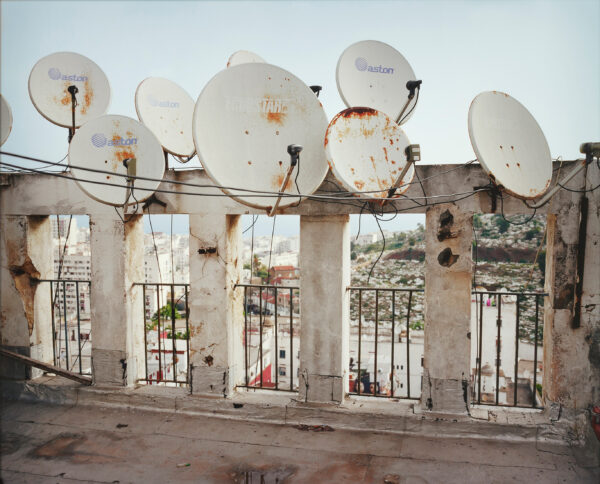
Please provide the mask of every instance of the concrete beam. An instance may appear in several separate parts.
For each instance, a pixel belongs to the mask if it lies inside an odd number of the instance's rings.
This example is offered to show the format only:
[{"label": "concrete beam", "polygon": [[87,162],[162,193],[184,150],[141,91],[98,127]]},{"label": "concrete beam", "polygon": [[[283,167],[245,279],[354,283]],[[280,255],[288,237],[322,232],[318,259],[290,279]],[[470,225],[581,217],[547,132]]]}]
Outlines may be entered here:
[{"label": "concrete beam", "polygon": [[426,214],[425,304],[424,316],[425,322],[424,362],[421,406],[428,410],[445,412],[468,413],[469,399],[470,352],[471,286],[473,267],[471,255],[472,229],[472,213],[465,213],[452,203],[431,207]]},{"label": "concrete beam", "polygon": [[241,216],[214,214],[205,216],[199,215],[190,216],[189,260],[190,264],[190,278],[189,307],[191,392],[197,394],[212,394],[224,396],[231,395],[236,385],[243,382],[244,375],[243,326],[243,290],[233,288],[241,279],[242,257],[241,224]]},{"label": "concrete beam", "polygon": [[[51,238],[51,225],[48,217],[35,217],[3,216],[0,220],[1,227],[0,250],[0,343],[4,348],[47,363],[53,362],[51,311],[51,305],[49,288],[40,286],[40,279],[50,279],[53,275],[53,256]],[[10,378],[26,378],[38,376],[41,372],[3,358],[0,367],[0,375]]]},{"label": "concrete beam", "polygon": [[349,307],[350,263],[349,215],[340,216],[302,216],[300,224],[300,247],[301,287],[300,310],[301,318],[299,396],[302,401],[309,402],[341,403],[348,391]]},{"label": "concrete beam", "polygon": [[131,385],[144,376],[145,360],[144,335],[144,307],[142,287],[134,284],[144,282],[144,265],[143,261],[144,245],[142,215],[132,216],[125,224],[113,211],[112,215],[90,215],[91,275],[92,282],[90,290],[93,377],[95,385],[118,386]]}]

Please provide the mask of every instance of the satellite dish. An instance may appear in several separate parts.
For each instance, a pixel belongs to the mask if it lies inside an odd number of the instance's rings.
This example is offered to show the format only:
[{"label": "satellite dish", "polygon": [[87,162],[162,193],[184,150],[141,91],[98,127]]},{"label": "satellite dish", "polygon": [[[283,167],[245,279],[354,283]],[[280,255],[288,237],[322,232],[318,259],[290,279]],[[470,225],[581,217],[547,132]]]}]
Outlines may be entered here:
[{"label": "satellite dish", "polygon": [[524,199],[531,199],[539,197],[549,188],[552,177],[552,159],[546,139],[538,123],[525,107],[509,95],[498,91],[490,91],[481,93],[473,99],[469,110],[468,119],[469,136],[475,153],[483,168],[494,183],[516,197]]},{"label": "satellite dish", "polygon": [[[94,200],[110,205],[121,206],[147,200],[158,187],[161,181],[151,181],[139,179],[134,179],[132,187],[128,187],[128,179],[122,175],[131,175],[159,180],[163,177],[165,164],[163,150],[157,138],[147,127],[132,118],[116,115],[105,115],[89,121],[77,130],[69,146],[68,158],[72,173],[81,189]],[[87,180],[123,186],[112,186],[82,181]],[[104,171],[110,173],[101,173],[85,170],[84,168]]]},{"label": "satellite dish", "polygon": [[36,63],[31,72],[29,79],[29,93],[33,104],[40,114],[51,122],[60,126],[71,128],[73,123],[72,114],[71,94],[68,90],[70,86],[74,86],[78,89],[76,95],[77,105],[75,115],[75,127],[80,126],[86,122],[103,114],[107,111],[110,100],[110,87],[104,72],[91,60],[79,54],[67,52],[61,52],[44,57]]},{"label": "satellite dish", "polygon": [[135,93],[135,105],[138,117],[156,136],[165,150],[173,155],[191,158],[195,150],[191,131],[194,106],[194,101],[185,90],[175,83],[166,79],[151,76],[140,83]]},{"label": "satellite dish", "polygon": [[388,197],[389,190],[396,185],[401,185],[392,195],[397,196],[408,190],[414,174],[414,167],[411,163],[402,180],[398,180],[408,163],[406,151],[410,143],[402,129],[385,114],[370,108],[348,108],[335,116],[327,129],[325,140],[328,162],[336,179],[350,192],[372,192],[357,194],[357,197],[371,199]]},{"label": "satellite dish", "polygon": [[[207,173],[217,185],[271,192],[298,193],[295,183],[296,177],[300,193],[311,194],[321,185],[328,170],[323,142],[323,137],[327,127],[327,119],[322,106],[310,88],[292,74],[278,67],[262,63],[248,63],[224,69],[210,80],[198,98],[194,112],[193,135],[197,152]],[[256,208],[272,208],[276,202],[274,197],[257,197],[247,196],[235,190],[223,188],[223,191],[240,202]],[[288,150],[289,145],[302,145],[303,150],[300,156],[299,169],[282,190],[282,186],[290,165]],[[286,197],[281,200],[281,208],[297,202],[298,198]]]},{"label": "satellite dish", "polygon": [[378,41],[367,40],[358,42],[348,47],[341,55],[338,61],[336,72],[336,78],[338,90],[347,107],[366,106],[383,112],[399,123],[401,113],[406,112],[402,125],[410,118],[416,100],[412,98],[409,103],[408,95],[407,82],[416,80],[414,72],[407,60],[395,49],[389,45]]},{"label": "satellite dish", "polygon": [[12,116],[12,112],[10,106],[4,97],[0,93],[0,146],[2,146],[5,142],[9,136],[12,129],[13,120]]},{"label": "satellite dish", "polygon": [[244,50],[240,50],[233,53],[228,60],[227,67],[231,67],[237,65],[248,63],[265,63],[264,59],[258,55],[252,52]]}]

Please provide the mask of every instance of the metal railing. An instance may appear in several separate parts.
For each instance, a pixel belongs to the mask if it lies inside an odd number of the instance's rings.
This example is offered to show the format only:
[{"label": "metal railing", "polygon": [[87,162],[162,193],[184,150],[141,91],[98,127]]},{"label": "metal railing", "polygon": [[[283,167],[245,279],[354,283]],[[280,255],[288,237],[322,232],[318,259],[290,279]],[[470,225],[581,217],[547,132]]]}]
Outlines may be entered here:
[{"label": "metal railing", "polygon": [[299,287],[246,284],[237,284],[235,288],[244,288],[244,353],[245,375],[244,384],[239,386],[247,388],[292,391],[297,391],[298,385],[297,373],[299,364]]},{"label": "metal railing", "polygon": [[[348,287],[351,292],[350,363],[350,394],[376,397],[399,398],[419,398],[421,390],[415,391],[414,387],[420,384],[423,343],[418,344],[411,336],[411,329],[419,333],[418,338],[422,338],[423,321],[411,322],[411,317],[415,312],[415,299],[418,297],[421,304],[423,289],[417,288],[392,288]],[[365,346],[372,338],[371,349]],[[419,372],[414,372],[415,367],[419,368]],[[365,350],[369,352],[365,359]],[[357,356],[356,362],[352,354]],[[411,379],[413,389],[411,393]],[[413,370],[411,375],[411,362]],[[398,297],[399,292],[403,297]]]},{"label": "metal railing", "polygon": [[[472,340],[475,354],[475,367],[472,372],[473,402],[478,404],[536,408],[541,406],[541,386],[538,382],[538,376],[543,370],[538,358],[540,345],[543,340],[543,325],[539,325],[544,293],[524,292],[474,291],[476,314],[473,323],[475,336]],[[505,313],[511,312],[514,303],[514,322]],[[508,365],[501,365],[504,360]]]},{"label": "metal railing", "polygon": [[[143,287],[144,317],[145,378],[140,380],[150,384],[162,384],[180,386],[189,384],[189,308],[188,304],[189,284],[159,283],[135,283]],[[182,318],[180,310],[184,313]]]},{"label": "metal railing", "polygon": [[49,284],[52,324],[52,341],[54,366],[82,374],[91,375],[91,329],[89,307],[91,280],[59,279],[41,279],[40,283]]}]

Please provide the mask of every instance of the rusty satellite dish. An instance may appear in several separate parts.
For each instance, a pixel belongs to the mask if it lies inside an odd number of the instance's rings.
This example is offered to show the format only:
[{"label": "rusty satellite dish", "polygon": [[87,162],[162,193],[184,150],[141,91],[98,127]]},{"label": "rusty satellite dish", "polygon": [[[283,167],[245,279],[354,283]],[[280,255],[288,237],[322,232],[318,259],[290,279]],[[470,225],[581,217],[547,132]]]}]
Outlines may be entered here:
[{"label": "rusty satellite dish", "polygon": [[401,124],[407,121],[411,116],[416,99],[408,100],[407,82],[416,80],[414,72],[407,60],[395,49],[389,45],[378,41],[369,40],[357,42],[348,47],[341,55],[338,61],[336,71],[336,80],[339,93],[347,107],[366,106],[385,113],[398,123],[402,112],[406,113]]},{"label": "rusty satellite dish", "polygon": [[[357,197],[368,199],[386,198],[390,195],[398,196],[407,190],[414,175],[414,167],[411,163],[402,180],[398,180],[408,163],[406,150],[410,143],[402,129],[385,114],[370,108],[349,108],[337,114],[330,123],[325,138],[328,162],[336,179],[350,192],[356,192]],[[389,191],[395,186],[399,186],[391,195]]]},{"label": "rusty satellite dish", "polygon": [[[68,156],[72,174],[80,187],[87,195],[99,202],[116,206],[132,204],[146,200],[158,187],[163,176],[165,164],[163,150],[156,136],[143,124],[131,118],[117,115],[105,115],[90,121],[79,128],[70,143]],[[123,175],[151,178],[156,181],[129,178]],[[101,170],[102,172],[89,171],[85,169]],[[80,180],[89,180],[98,183],[90,183]],[[105,184],[112,184],[121,186],[110,186]]]},{"label": "rusty satellite dish", "polygon": [[233,53],[228,60],[227,67],[231,67],[237,65],[248,63],[265,63],[264,59],[258,55],[250,51],[240,50]]},{"label": "rusty satellite dish", "polygon": [[[328,170],[323,139],[327,126],[326,114],[313,91],[294,75],[278,67],[263,63],[247,63],[225,69],[211,79],[198,98],[194,112],[193,135],[196,150],[208,175],[218,186],[227,186],[221,189],[236,200],[252,207],[268,209],[275,206],[276,200],[273,196],[254,196],[227,187],[256,190],[260,192],[297,194],[296,177],[299,191],[305,195],[313,193],[323,181]],[[289,149],[290,145],[301,145],[303,149],[300,155],[300,168],[286,184],[282,186],[290,167]],[[284,197],[280,200],[280,208],[298,202],[298,197]]]},{"label": "rusty satellite dish", "polygon": [[151,76],[140,83],[135,93],[135,106],[139,120],[151,130],[159,140],[164,150],[176,156],[189,158],[193,156],[195,149],[192,137],[192,120],[194,108],[194,101],[186,91],[174,82],[166,79]]},{"label": "rusty satellite dish", "polygon": [[12,129],[13,120],[12,113],[10,106],[4,97],[0,93],[0,146],[2,146],[8,138]]},{"label": "rusty satellite dish", "polygon": [[482,92],[474,98],[469,108],[468,121],[469,136],[475,153],[482,166],[495,185],[505,190],[512,195],[524,199],[535,199],[548,190],[552,177],[552,160],[547,141],[538,123],[525,107],[509,95],[498,91]]},{"label": "rusty satellite dish", "polygon": [[32,69],[29,79],[29,93],[33,104],[40,114],[53,123],[61,126],[70,128],[73,124],[72,113],[72,96],[68,89],[74,85],[77,104],[75,114],[75,126],[79,127],[86,122],[103,114],[107,111],[110,101],[110,88],[108,80],[104,73],[93,61],[79,54],[68,52],[61,52],[46,56],[38,61]]}]

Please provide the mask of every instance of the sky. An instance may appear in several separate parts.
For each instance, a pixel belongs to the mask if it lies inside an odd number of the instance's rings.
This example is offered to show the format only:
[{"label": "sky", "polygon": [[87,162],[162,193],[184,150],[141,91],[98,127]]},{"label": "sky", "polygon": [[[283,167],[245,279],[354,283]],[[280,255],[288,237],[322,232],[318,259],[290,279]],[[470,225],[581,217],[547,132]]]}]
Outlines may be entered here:
[{"label": "sky", "polygon": [[[467,114],[471,100],[481,91],[496,90],[507,92],[525,105],[537,120],[545,134],[553,157],[577,158],[579,143],[597,140],[600,130],[600,1],[490,1],[343,1],[296,2],[164,1],[107,2],[95,1],[62,2],[1,1],[0,91],[12,107],[14,125],[10,137],[1,149],[55,161],[64,157],[68,147],[66,130],[48,122],[35,110],[28,96],[27,82],[32,66],[41,58],[54,52],[74,51],[93,59],[103,70],[111,83],[112,98],[108,113],[136,117],[134,96],[137,85],[148,76],[164,77],[179,83],[195,100],[208,81],[225,66],[230,55],[239,49],[254,51],[270,63],[291,71],[306,83],[323,85],[320,97],[329,120],[345,107],[336,87],[335,72],[336,63],[343,50],[356,41],[371,39],[388,43],[402,53],[423,83],[418,107],[403,128],[411,142],[421,145],[422,163],[462,163],[474,158],[467,131]],[[403,215],[383,225],[386,230],[410,229],[423,222],[423,215]],[[276,222],[276,234],[289,235],[298,232],[298,217],[280,216]],[[262,215],[255,228],[258,235],[271,234],[272,220]],[[363,216],[362,232],[378,230],[371,216]],[[179,217],[175,232],[188,229]],[[357,231],[357,216],[352,216],[352,233]],[[198,164],[196,158],[185,167]],[[173,161],[176,169],[185,166]]]}]

